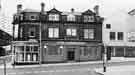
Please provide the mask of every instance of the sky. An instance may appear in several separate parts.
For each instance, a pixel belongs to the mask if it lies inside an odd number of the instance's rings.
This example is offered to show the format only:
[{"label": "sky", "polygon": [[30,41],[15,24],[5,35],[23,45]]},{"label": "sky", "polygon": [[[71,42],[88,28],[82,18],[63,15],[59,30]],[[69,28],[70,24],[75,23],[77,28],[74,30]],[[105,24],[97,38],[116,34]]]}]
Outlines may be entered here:
[{"label": "sky", "polygon": [[[0,29],[4,29],[6,31],[11,34],[12,28],[11,24],[12,20],[13,14],[16,13],[17,4],[22,4],[23,8],[24,9],[28,8],[33,9],[40,10],[40,3],[43,2],[45,3],[45,10],[49,10],[53,8],[54,7],[59,10],[62,11],[70,11],[71,8],[73,8],[76,10],[74,11],[80,12],[87,11],[85,10],[89,9],[93,10],[93,8],[95,5],[99,5],[99,9],[100,9],[99,11],[100,15],[106,18],[112,14],[113,14],[113,12],[121,10],[127,12],[135,8],[135,0],[0,0],[1,5],[2,9],[1,7],[1,13],[0,17],[1,17],[2,15],[2,19],[0,18],[0,19],[2,23],[0,26]],[[3,20],[4,22],[6,24],[3,24]],[[4,20],[3,18],[4,16]]]}]

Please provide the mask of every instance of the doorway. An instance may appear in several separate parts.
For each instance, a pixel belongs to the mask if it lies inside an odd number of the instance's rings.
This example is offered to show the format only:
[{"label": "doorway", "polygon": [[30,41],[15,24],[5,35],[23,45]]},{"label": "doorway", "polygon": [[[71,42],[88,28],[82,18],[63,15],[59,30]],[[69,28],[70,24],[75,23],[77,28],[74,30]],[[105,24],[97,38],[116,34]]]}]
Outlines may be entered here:
[{"label": "doorway", "polygon": [[69,61],[73,61],[75,58],[75,50],[69,50],[67,53],[67,57]]}]

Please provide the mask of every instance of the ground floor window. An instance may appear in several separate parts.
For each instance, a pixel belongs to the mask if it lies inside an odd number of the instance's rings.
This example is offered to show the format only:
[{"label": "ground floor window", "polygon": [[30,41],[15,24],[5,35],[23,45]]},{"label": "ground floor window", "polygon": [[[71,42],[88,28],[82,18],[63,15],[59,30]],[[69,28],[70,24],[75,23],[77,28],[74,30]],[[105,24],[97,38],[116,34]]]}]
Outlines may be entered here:
[{"label": "ground floor window", "polygon": [[115,56],[120,56],[118,57],[123,56],[124,56],[124,47],[116,47],[115,50]]},{"label": "ground floor window", "polygon": [[16,46],[14,47],[15,49],[16,61],[19,62],[28,62],[32,61],[33,62],[37,62],[38,60],[39,55],[38,52],[39,54],[38,46],[32,45],[28,45],[24,46]]},{"label": "ground floor window", "polygon": [[63,53],[63,47],[59,46],[54,45],[56,46],[50,46],[52,45],[48,46],[47,47],[46,51],[47,50],[46,52],[49,52],[46,54],[51,55],[62,55]]},{"label": "ground floor window", "polygon": [[83,56],[97,56],[97,48],[92,46],[83,46],[81,47],[80,48],[80,55]]},{"label": "ground floor window", "polygon": [[126,54],[125,52],[126,55],[124,56],[129,56],[130,57],[135,56],[135,48],[131,47],[127,48],[126,49]]}]

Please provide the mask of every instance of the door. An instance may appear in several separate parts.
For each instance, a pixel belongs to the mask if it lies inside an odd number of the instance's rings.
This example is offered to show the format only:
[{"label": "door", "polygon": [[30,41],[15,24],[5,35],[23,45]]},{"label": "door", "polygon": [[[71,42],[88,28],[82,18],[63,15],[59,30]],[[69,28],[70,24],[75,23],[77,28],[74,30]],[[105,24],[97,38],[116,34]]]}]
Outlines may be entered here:
[{"label": "door", "polygon": [[73,51],[68,51],[68,60],[72,61],[73,59],[74,61],[75,56],[75,52]]}]

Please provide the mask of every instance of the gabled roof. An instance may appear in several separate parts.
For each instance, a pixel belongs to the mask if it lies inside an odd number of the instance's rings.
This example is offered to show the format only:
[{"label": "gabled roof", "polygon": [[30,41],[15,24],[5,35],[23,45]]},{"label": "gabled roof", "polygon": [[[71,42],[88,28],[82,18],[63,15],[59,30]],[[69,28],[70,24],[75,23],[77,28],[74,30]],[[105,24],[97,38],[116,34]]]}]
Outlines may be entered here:
[{"label": "gabled roof", "polygon": [[60,11],[55,8],[52,9],[46,13],[62,13]]},{"label": "gabled roof", "polygon": [[94,12],[89,9],[85,11],[81,14],[85,14],[87,15],[96,14]]}]

